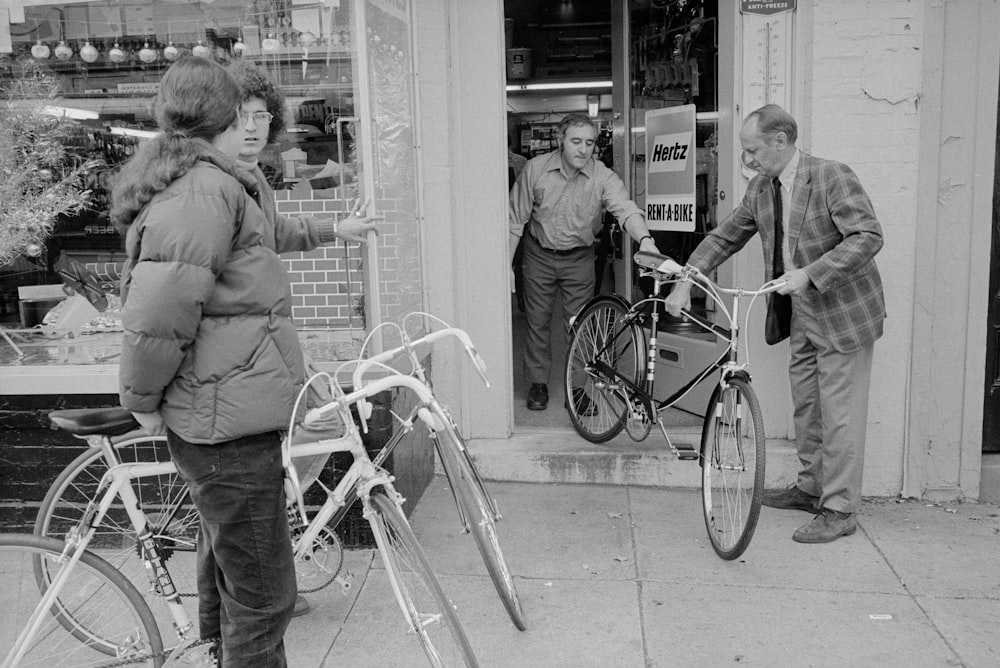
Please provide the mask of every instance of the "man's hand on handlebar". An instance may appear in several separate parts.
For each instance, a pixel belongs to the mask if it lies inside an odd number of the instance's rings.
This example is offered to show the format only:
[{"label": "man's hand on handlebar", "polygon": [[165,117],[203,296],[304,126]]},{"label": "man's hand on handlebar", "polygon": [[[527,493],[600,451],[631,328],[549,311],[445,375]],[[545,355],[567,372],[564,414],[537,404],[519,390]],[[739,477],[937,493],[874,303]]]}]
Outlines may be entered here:
[{"label": "man's hand on handlebar", "polygon": [[690,295],[692,284],[688,281],[681,281],[676,283],[665,301],[665,305],[668,312],[675,317],[680,317],[682,309],[689,310],[691,307],[691,300]]},{"label": "man's hand on handlebar", "polygon": [[786,284],[776,290],[777,293],[783,295],[799,295],[803,294],[810,283],[810,279],[804,270],[800,269],[794,269],[782,275],[778,280],[784,280]]}]

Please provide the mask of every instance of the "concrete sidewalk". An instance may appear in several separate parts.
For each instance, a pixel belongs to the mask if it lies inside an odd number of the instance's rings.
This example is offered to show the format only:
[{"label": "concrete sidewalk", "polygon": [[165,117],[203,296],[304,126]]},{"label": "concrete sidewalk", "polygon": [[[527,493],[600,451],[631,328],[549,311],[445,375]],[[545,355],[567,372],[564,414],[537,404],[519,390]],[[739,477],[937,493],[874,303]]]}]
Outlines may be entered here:
[{"label": "concrete sidewalk", "polygon": [[[802,545],[791,541],[792,532],[811,518],[807,513],[764,509],[753,542],[740,560],[725,563],[714,554],[705,534],[698,490],[575,484],[487,483],[505,516],[498,526],[503,549],[514,574],[529,626],[524,633],[514,629],[492,587],[471,536],[461,534],[447,482],[437,477],[410,518],[461,618],[482,666],[538,667],[795,666],[999,666],[1000,657],[1000,509],[986,504],[935,505],[922,502],[866,501],[857,534],[826,545]],[[344,666],[427,666],[415,639],[406,635],[376,555],[369,549],[346,553],[355,586],[345,595],[332,588],[309,595],[312,612],[294,620],[286,639],[290,665],[295,668]]]}]

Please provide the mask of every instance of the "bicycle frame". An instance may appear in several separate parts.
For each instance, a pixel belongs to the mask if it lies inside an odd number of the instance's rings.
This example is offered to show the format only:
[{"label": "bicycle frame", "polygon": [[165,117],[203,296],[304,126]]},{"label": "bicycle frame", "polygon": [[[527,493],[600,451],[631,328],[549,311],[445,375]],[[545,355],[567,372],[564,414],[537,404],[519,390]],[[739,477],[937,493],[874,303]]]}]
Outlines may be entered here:
[{"label": "bicycle frame", "polygon": [[[120,499],[138,539],[152,589],[166,601],[181,648],[198,641],[191,634],[193,625],[153,540],[146,517],[131,484],[133,480],[176,473],[174,461],[145,463],[120,463],[110,467],[101,479],[95,496],[77,525],[67,533],[62,563],[9,655],[16,664],[34,640],[44,616],[52,610],[63,587],[113,504]],[[403,499],[392,486],[392,476],[369,459],[358,430],[350,418],[350,406],[372,395],[397,387],[405,387],[413,391],[424,405],[435,405],[429,388],[411,376],[391,375],[371,382],[361,389],[339,397],[321,410],[336,408],[346,418],[347,431],[338,438],[292,445],[287,437],[282,442],[282,456],[300,508],[303,503],[291,457],[350,451],[355,459],[334,490],[329,491],[326,501],[295,542],[293,549],[296,557],[302,557],[333,515],[342,508],[351,489],[362,498],[369,513],[368,498],[372,487],[383,486],[396,503],[401,504]],[[112,438],[103,435],[100,439],[100,447],[106,462],[117,461]],[[443,416],[427,411],[421,416],[432,430]],[[401,607],[406,603],[393,584],[394,594]]]},{"label": "bicycle frame", "polygon": [[[696,386],[714,373],[719,372],[719,383],[724,384],[736,375],[749,381],[748,362],[739,362],[740,302],[744,296],[756,297],[776,290],[784,284],[780,281],[770,281],[757,290],[720,287],[693,267],[682,267],[674,261],[655,254],[639,252],[634,255],[642,276],[649,276],[654,280],[652,295],[633,304],[622,298],[615,297],[626,312],[624,319],[626,325],[636,324],[640,326],[649,318],[652,323],[646,343],[646,373],[641,385],[628,378],[604,360],[602,354],[595,355],[588,365],[601,376],[615,379],[622,388],[621,392],[624,399],[634,398],[640,402],[651,421],[655,421],[666,441],[675,454],[682,455],[671,441],[660,417],[661,412],[674,406]],[[654,397],[656,369],[656,356],[660,314],[657,306],[666,302],[660,293],[664,285],[688,280],[706,292],[729,322],[729,327],[710,322],[688,309],[681,309],[681,316],[725,343],[725,351],[667,397],[658,400]],[[611,339],[605,342],[598,352],[604,353],[618,345],[620,337],[629,330],[626,326],[613,333]],[[732,296],[732,307],[727,308],[722,295]],[[692,454],[684,452],[684,458],[693,458]],[[607,294],[597,299],[608,299]]]}]

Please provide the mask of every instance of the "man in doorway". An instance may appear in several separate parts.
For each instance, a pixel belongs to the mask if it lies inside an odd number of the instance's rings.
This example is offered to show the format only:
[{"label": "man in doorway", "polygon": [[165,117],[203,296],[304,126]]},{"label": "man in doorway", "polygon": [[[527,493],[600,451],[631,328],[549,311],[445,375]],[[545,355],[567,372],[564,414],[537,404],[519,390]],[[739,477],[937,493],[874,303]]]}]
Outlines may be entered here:
[{"label": "man in doorway", "polygon": [[[826,543],[855,532],[861,496],[870,377],[874,342],[882,336],[885,305],[881,279],[874,258],[883,245],[882,231],[869,198],[854,172],[844,164],[807,155],[796,149],[797,125],[793,117],[777,105],[766,105],[747,115],[740,133],[743,164],[759,173],[749,183],[743,200],[731,216],[706,236],[689,258],[688,263],[707,273],[744,246],[754,234],[760,232],[768,277],[787,281],[770,299],[766,330],[768,344],[790,337],[789,375],[794,412],[794,427],[800,467],[796,483],[784,490],[764,492],[763,505],[815,513],[814,519],[793,533],[795,542]],[[677,283],[666,301],[673,316],[690,306],[690,282]]]},{"label": "man in doorway", "polygon": [[[562,336],[568,336],[569,321],[593,295],[595,280],[595,235],[600,230],[604,211],[611,213],[644,251],[658,252],[641,211],[629,197],[621,179],[593,156],[597,138],[597,128],[588,116],[574,112],[563,118],[558,127],[559,149],[529,160],[510,192],[510,250],[512,258],[523,235],[523,271],[525,314],[527,323],[525,343],[525,374],[531,385],[527,398],[528,410],[545,410],[548,405],[548,383],[552,365],[550,323],[557,291],[562,301]],[[597,407],[582,393],[573,397],[579,414],[593,414]]]}]

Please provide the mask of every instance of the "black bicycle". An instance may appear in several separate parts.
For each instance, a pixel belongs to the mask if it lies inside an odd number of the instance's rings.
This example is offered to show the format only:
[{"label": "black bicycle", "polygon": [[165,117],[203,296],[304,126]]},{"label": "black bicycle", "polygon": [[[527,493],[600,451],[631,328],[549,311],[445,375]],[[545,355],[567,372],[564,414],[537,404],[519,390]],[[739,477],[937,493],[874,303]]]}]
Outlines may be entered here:
[{"label": "black bicycle", "polygon": [[[765,443],[762,413],[745,362],[738,361],[740,299],[753,298],[780,289],[783,281],[770,281],[757,290],[721,287],[694,267],[684,267],[665,255],[640,251],[633,256],[641,275],[653,278],[652,296],[633,304],[618,295],[602,295],[591,300],[573,320],[566,367],[565,387],[571,421],[578,433],[593,443],[607,442],[624,429],[633,440],[643,441],[656,423],[673,453],[681,460],[697,460],[702,467],[702,500],[706,526],[714,551],[725,560],[735,559],[745,551],[754,533],[759,514],[765,474]],[[654,398],[655,358],[660,306],[665,303],[662,287],[680,281],[692,281],[712,300],[723,324],[713,323],[701,315],[685,310],[682,316],[727,344],[721,355],[667,398]],[[718,372],[718,380],[706,410],[700,447],[672,443],[660,415],[673,406],[703,380]],[[732,296],[732,307],[727,307],[722,295]]]}]

